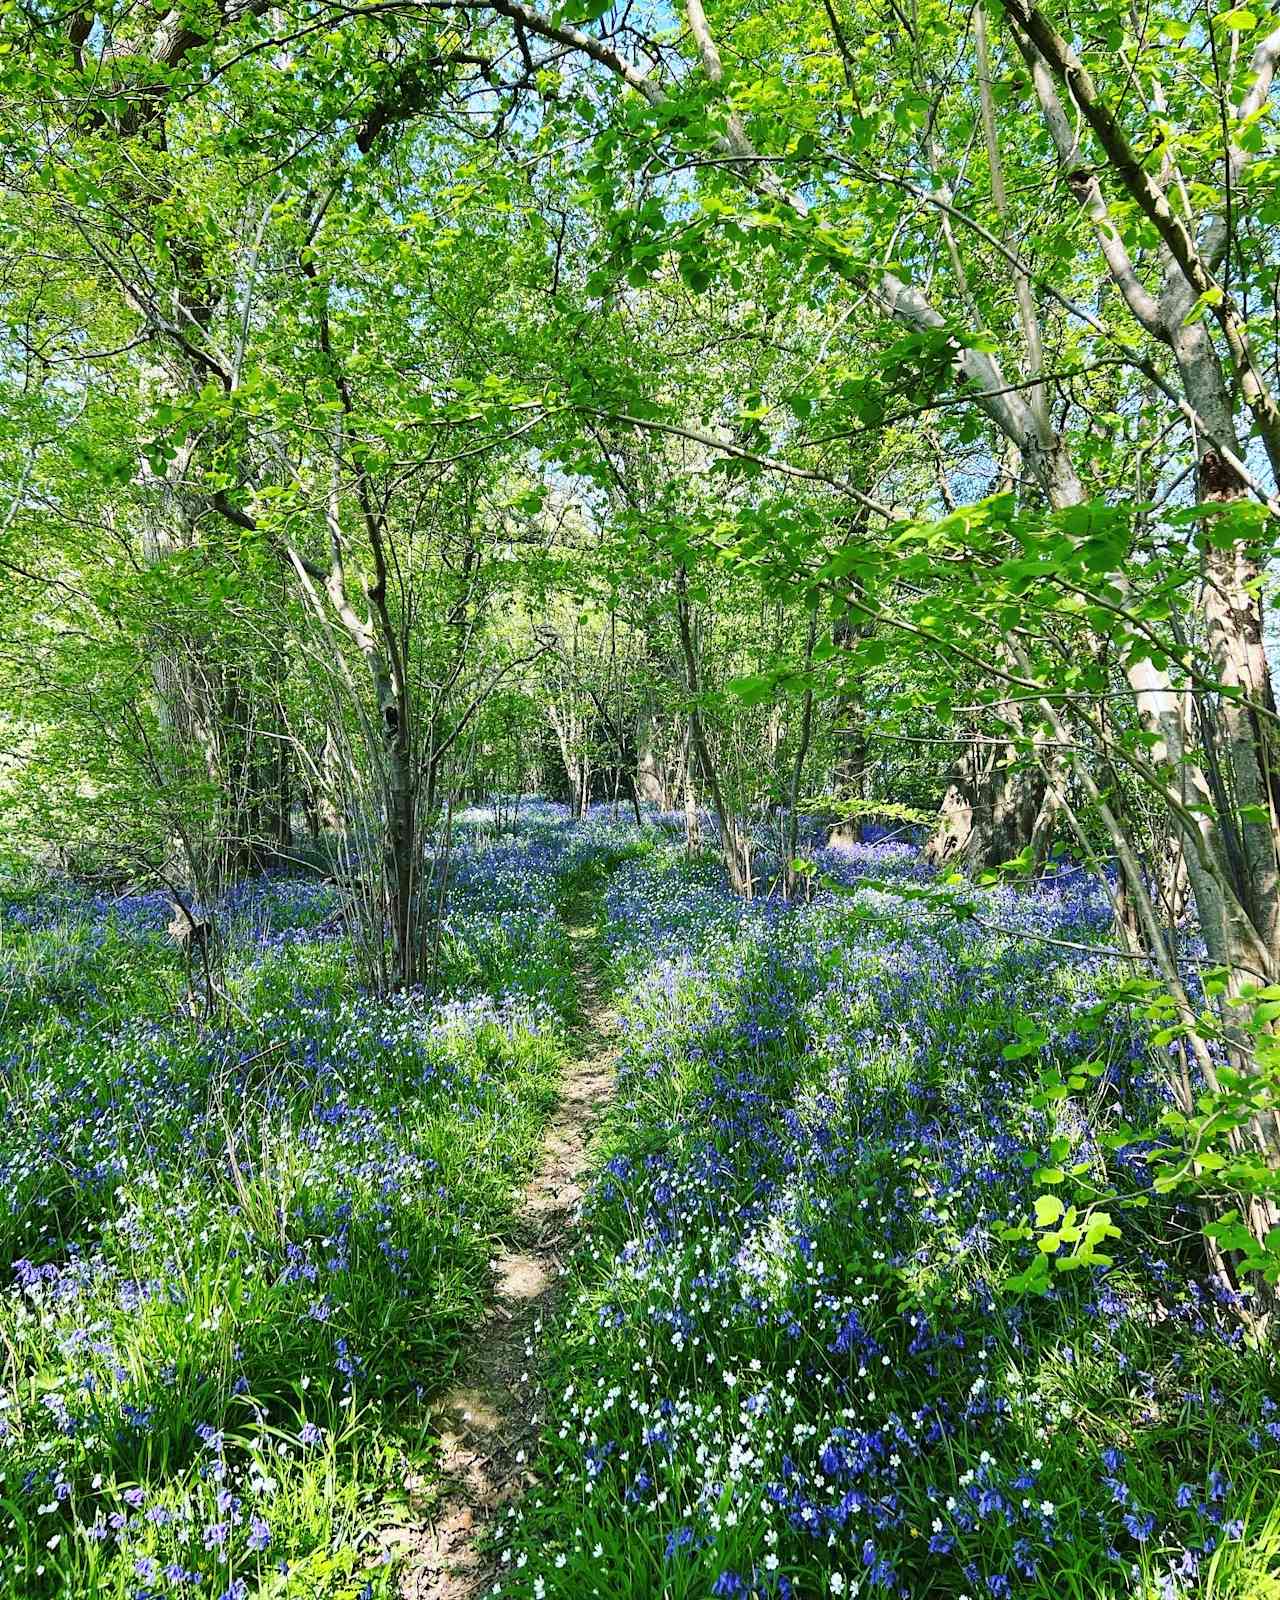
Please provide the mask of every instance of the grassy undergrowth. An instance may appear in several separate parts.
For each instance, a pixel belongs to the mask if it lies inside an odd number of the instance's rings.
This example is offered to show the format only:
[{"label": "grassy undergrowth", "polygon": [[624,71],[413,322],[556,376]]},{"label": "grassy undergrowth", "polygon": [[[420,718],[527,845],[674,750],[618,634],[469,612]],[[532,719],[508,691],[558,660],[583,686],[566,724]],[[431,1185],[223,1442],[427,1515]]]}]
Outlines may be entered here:
[{"label": "grassy undergrowth", "polygon": [[[0,1596],[390,1597],[400,1582],[386,1528],[402,1516],[405,1480],[433,1481],[426,1401],[457,1364],[489,1291],[489,1260],[535,1152],[565,1054],[579,1046],[587,1008],[574,976],[601,953],[594,921],[603,898],[606,972],[623,1014],[620,1082],[564,1310],[547,1356],[553,1409],[532,1490],[499,1532],[500,1593],[535,1600],[551,1597],[892,1596],[1049,1600],[1261,1600],[1280,1596],[1280,1384],[1270,1350],[1254,1348],[1198,1247],[1196,1220],[1156,1197],[1128,1219],[1112,1270],[1061,1278],[1048,1298],[1016,1298],[1003,1287],[1026,1247],[1001,1241],[1035,1193],[1027,1159],[1056,1134],[1086,1163],[1106,1131],[1157,1101],[1161,1082],[1142,1034],[1120,1014],[1100,1040],[1079,1027],[1107,977],[1106,957],[1040,943],[1043,933],[1084,945],[1106,937],[1106,903],[1079,875],[992,897],[993,933],[958,927],[894,892],[923,872],[912,852],[886,845],[825,861],[834,875],[877,877],[883,886],[790,908],[734,901],[710,860],[687,861],[655,832],[597,822],[573,827],[542,807],[512,837],[469,823],[442,938],[441,991],[380,1001],[361,994],[326,890],[298,884],[244,884],[225,907],[235,1025],[202,1034],[174,1013],[180,978],[156,900],[96,900],[53,885],[8,884],[0,911],[0,1170],[10,1202],[0,1226],[13,1284],[0,1303]],[[1088,1093],[1047,1115],[1031,1105],[1038,1067],[1088,1053],[1106,1065]],[[1045,1032],[1040,1058],[1002,1058],[1028,1016]],[[1147,1183],[1137,1150],[1126,1182]]]},{"label": "grassy undergrowth", "polygon": [[410,1475],[430,1484],[434,1451],[424,1400],[448,1381],[489,1294],[492,1242],[506,1230],[514,1191],[532,1164],[576,1013],[572,949],[560,908],[586,894],[620,844],[570,833],[552,816],[508,839],[463,832],[443,937],[440,992],[379,999],[360,992],[328,888],[271,880],[242,885],[223,903],[232,1022],[210,1033],[179,1017],[180,967],[162,932],[170,911],[160,897],[95,897],[55,883],[9,880],[0,903],[0,1177],[8,1203],[0,1217],[0,1246],[12,1285],[0,1305],[0,1596],[371,1596],[396,1592],[395,1563],[383,1539]]},{"label": "grassy undergrowth", "polygon": [[[1124,1019],[1086,1044],[1078,1025],[1105,976],[1105,959],[1038,943],[1037,932],[1088,944],[1106,930],[1106,906],[1088,880],[1067,877],[1024,897],[1001,891],[994,916],[1013,936],[947,927],[889,890],[920,870],[908,852],[883,847],[827,862],[835,873],[880,875],[887,888],[789,910],[734,903],[711,866],[658,855],[621,867],[610,885],[608,938],[624,1022],[620,1085],[566,1319],[548,1354],[552,1412],[534,1488],[499,1534],[500,1593],[519,1597],[896,1596],[1118,1600],[1123,1595],[1258,1600],[1280,1595],[1280,1384],[1271,1352],[1249,1347],[1226,1292],[1208,1274],[1193,1220],[1156,1198],[1127,1226],[1111,1271],[1068,1275],[1047,1298],[1015,1298],[1002,1285],[1022,1260],[998,1229],[1027,1215],[1033,1191],[1024,1158],[1056,1132],[1070,1139],[1072,1160],[1089,1160],[1101,1133],[1160,1093],[1143,1040]],[[1101,1049],[1107,1067],[1091,1098],[1071,1102],[1050,1130],[1030,1102],[1037,1063],[1001,1059],[1028,1015],[1048,1032],[1043,1058],[1064,1063]],[[1146,1182],[1135,1151],[1131,1182]]]}]

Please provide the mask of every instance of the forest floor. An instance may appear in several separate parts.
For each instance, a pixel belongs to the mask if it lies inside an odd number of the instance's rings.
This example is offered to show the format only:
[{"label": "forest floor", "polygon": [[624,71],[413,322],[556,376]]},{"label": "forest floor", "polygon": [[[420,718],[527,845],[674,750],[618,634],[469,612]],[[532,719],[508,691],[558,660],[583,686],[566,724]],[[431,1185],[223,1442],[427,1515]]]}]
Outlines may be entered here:
[{"label": "forest floor", "polygon": [[566,906],[565,921],[572,944],[579,1015],[555,1108],[548,1122],[536,1169],[519,1197],[507,1249],[492,1262],[496,1299],[468,1351],[458,1380],[434,1407],[440,1430],[439,1481],[408,1485],[412,1506],[415,1490],[429,1490],[430,1502],[410,1544],[400,1587],[405,1600],[470,1600],[486,1588],[493,1575],[484,1537],[500,1512],[533,1480],[531,1466],[545,1416],[544,1391],[536,1368],[538,1336],[555,1305],[561,1275],[576,1238],[576,1222],[588,1171],[591,1134],[614,1089],[615,1021],[606,993],[598,903],[584,888]]},{"label": "forest floor", "polygon": [[[984,923],[957,918],[914,848],[888,839],[813,853],[822,878],[810,901],[733,895],[714,855],[689,859],[674,829],[532,803],[511,830],[482,810],[462,822],[433,992],[383,997],[361,987],[330,885],[274,878],[235,884],[221,903],[234,1022],[200,1031],[176,1010],[183,980],[163,894],[110,896],[32,871],[0,885],[0,1274],[0,1600],[383,1600],[826,1600],[1280,1600],[1280,1366],[1274,1346],[1249,1337],[1239,1297],[1212,1275],[1193,1215],[1152,1187],[1143,1129],[1167,1105],[1166,1058],[1142,1012],[1117,999],[1106,886],[1065,866],[1031,886],[981,888]],[[1112,1265],[1055,1274],[1046,1295],[1019,1294],[1049,1186],[1082,1210],[1113,1189]]]}]

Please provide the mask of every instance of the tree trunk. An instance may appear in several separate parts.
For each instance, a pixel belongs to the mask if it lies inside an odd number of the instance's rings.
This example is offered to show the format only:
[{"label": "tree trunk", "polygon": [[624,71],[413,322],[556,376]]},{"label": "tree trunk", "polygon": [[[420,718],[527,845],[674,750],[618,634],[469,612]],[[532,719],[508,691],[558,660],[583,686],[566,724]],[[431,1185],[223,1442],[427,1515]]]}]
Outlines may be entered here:
[{"label": "tree trunk", "polygon": [[701,832],[698,814],[698,803],[693,772],[691,733],[687,724],[681,755],[681,787],[683,803],[686,849],[687,856],[694,857],[702,848]]},{"label": "tree trunk", "polygon": [[397,987],[408,987],[421,980],[418,902],[419,877],[416,787],[406,704],[390,674],[382,670],[376,676],[385,761],[384,870],[388,923],[391,931]]},{"label": "tree trunk", "polygon": [[583,820],[590,803],[590,768],[588,759],[584,756],[580,756],[571,762],[570,769],[571,818],[575,821]]},{"label": "tree trunk", "polygon": [[717,818],[722,854],[731,889],[748,900],[752,895],[749,840],[740,831],[738,820],[729,810],[707,740],[698,700],[701,691],[696,649],[694,644],[685,568],[681,567],[677,573],[677,617],[690,697],[689,719],[690,739]]},{"label": "tree trunk", "polygon": [[1030,773],[1016,765],[1017,753],[1013,746],[996,740],[974,740],[963,751],[946,792],[933,833],[925,847],[925,858],[936,865],[953,865],[968,871],[988,869],[1009,861],[1044,840],[1053,813],[1046,811],[1046,784],[1040,773]]},{"label": "tree trunk", "polygon": [[[799,809],[804,769],[812,738],[814,696],[812,688],[807,688],[804,696],[799,735],[789,782],[783,848],[782,876],[784,894],[789,899],[794,895],[798,880],[795,864],[798,848]],[[804,663],[806,672],[811,668],[816,637],[817,614],[815,610],[810,616],[806,639]]]},{"label": "tree trunk", "polygon": [[637,717],[636,736],[637,762],[633,788],[638,804],[652,805],[659,810],[667,810],[670,803],[662,769],[656,750],[656,718],[651,706],[646,705]]},{"label": "tree trunk", "polygon": [[[864,696],[859,676],[855,673],[843,678],[835,702],[835,754],[832,770],[832,786],[836,800],[861,804],[866,798],[867,747]],[[868,634],[869,626],[850,615],[837,618],[832,627],[832,642],[839,649],[849,651]],[[828,829],[828,844],[835,845],[859,843],[862,835],[862,821],[858,815],[837,818]]]}]

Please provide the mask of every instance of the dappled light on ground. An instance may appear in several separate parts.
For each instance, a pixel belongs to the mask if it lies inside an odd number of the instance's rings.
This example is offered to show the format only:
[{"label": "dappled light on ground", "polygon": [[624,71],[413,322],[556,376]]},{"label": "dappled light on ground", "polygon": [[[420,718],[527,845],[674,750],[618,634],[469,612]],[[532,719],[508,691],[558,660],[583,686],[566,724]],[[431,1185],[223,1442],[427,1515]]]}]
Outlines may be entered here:
[{"label": "dappled light on ground", "polygon": [[[532,804],[514,831],[480,810],[461,820],[438,990],[377,999],[359,991],[330,891],[285,881],[250,884],[225,908],[235,1020],[203,1034],[174,1005],[179,978],[152,901],[9,883],[3,906],[7,1290],[1,1443],[10,1595],[466,1596],[493,1589],[517,1597],[819,1595],[1264,1600],[1280,1548],[1280,1385],[1202,1249],[1194,1215],[1153,1193],[1139,1147],[1108,1157],[1142,1207],[1125,1211],[1113,1267],[1057,1275],[1047,1296],[1009,1292],[1034,1245],[1003,1233],[1027,1218],[1049,1132],[1069,1140],[1069,1165],[1098,1162],[1106,1134],[1165,1093],[1145,1023],[1121,1007],[1090,1032],[1084,1020],[1111,973],[1106,896],[1085,873],[1064,871],[1029,890],[982,890],[979,923],[916,896],[930,876],[913,847],[896,841],[815,852],[824,876],[806,898],[740,900],[712,857],[688,858],[668,827]],[[1088,1057],[1102,1068],[1087,1090],[1048,1110],[1031,1102],[1043,1069]]]}]

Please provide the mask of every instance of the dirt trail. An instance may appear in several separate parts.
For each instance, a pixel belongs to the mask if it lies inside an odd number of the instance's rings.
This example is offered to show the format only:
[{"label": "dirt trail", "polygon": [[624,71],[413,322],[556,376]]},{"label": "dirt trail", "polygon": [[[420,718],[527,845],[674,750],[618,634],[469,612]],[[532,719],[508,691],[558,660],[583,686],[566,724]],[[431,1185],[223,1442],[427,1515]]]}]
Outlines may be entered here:
[{"label": "dirt trail", "polygon": [[569,908],[568,919],[582,1018],[573,1035],[574,1055],[561,1077],[559,1102],[547,1125],[537,1169],[520,1196],[512,1233],[513,1247],[493,1262],[497,1301],[476,1335],[458,1384],[432,1408],[439,1422],[444,1486],[441,1502],[413,1533],[401,1589],[404,1600],[475,1600],[494,1580],[482,1549],[487,1525],[524,1488],[543,1417],[543,1394],[533,1365],[535,1335],[553,1307],[564,1262],[573,1242],[592,1128],[613,1092],[614,1020],[604,998],[593,902],[584,896]]}]

